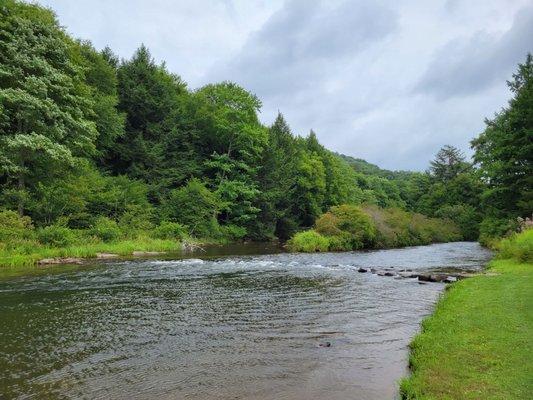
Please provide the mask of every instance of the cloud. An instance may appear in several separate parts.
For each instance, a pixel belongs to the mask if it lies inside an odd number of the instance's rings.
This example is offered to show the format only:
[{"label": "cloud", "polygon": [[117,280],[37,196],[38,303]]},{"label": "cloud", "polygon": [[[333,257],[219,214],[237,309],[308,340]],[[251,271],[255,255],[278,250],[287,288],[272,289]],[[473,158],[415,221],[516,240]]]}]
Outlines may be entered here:
[{"label": "cloud", "polygon": [[481,30],[471,37],[454,39],[438,50],[428,68],[416,86],[415,91],[434,95],[441,100],[454,96],[474,94],[489,88],[495,83],[508,79],[518,63],[522,61],[527,53],[533,51],[533,7],[521,9],[517,14],[511,29],[500,36]]},{"label": "cloud", "polygon": [[122,57],[129,58],[139,43],[145,43],[158,61],[166,61],[169,70],[180,75],[194,88],[210,82],[229,80],[236,82],[257,95],[263,102],[261,118],[265,124],[271,123],[280,109],[295,133],[303,135],[313,128],[322,143],[332,150],[365,159],[386,168],[424,170],[441,145],[452,144],[469,154],[469,141],[484,129],[483,120],[505,105],[510,95],[505,82],[531,49],[533,33],[533,5],[530,0],[410,0],[406,1],[320,0],[152,0],[37,0],[55,9],[62,24],[76,36],[92,40],[98,49],[108,44]]},{"label": "cloud", "polygon": [[342,62],[373,43],[391,34],[397,27],[396,15],[389,9],[375,2],[349,1],[340,2],[322,1],[291,0],[286,2],[282,8],[270,17],[258,31],[252,34],[239,53],[232,59],[216,66],[206,76],[206,81],[226,79],[234,80],[244,86],[255,90],[263,96],[283,97],[287,94],[315,86],[317,79],[324,79],[323,73],[332,65]]}]

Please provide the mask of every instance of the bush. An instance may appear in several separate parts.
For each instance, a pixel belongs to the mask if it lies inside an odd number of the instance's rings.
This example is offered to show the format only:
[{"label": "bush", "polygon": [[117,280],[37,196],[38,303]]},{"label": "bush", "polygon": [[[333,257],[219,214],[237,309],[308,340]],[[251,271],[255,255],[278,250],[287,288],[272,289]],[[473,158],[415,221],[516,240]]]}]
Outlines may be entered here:
[{"label": "bush", "polygon": [[397,247],[427,244],[437,242],[446,242],[460,240],[462,237],[460,230],[454,222],[448,219],[430,218],[424,215],[416,213],[412,213],[396,208],[383,209],[373,206],[366,206],[365,211],[371,217],[377,227],[376,242],[376,247]]},{"label": "bush", "polygon": [[446,205],[438,209],[435,213],[437,217],[451,220],[460,228],[462,235],[465,240],[477,240],[479,236],[479,225],[481,220],[480,215],[471,205],[463,204],[458,204],[454,205]]},{"label": "bush", "polygon": [[513,258],[521,262],[533,262],[533,229],[529,229],[519,234],[513,234],[511,237],[501,240],[497,246],[499,252],[498,257],[504,259]]},{"label": "bush", "polygon": [[139,236],[139,233],[147,232],[153,229],[153,225],[151,221],[153,215],[153,211],[151,207],[142,207],[138,205],[128,205],[125,211],[119,219],[118,225],[123,235],[130,238]]},{"label": "bush", "polygon": [[215,237],[219,235],[219,226],[215,217],[218,211],[218,205],[219,201],[217,196],[207,188],[203,182],[197,179],[191,179],[185,186],[171,191],[168,198],[163,205],[165,217],[170,221],[181,223],[187,226],[191,235],[199,237]]},{"label": "bush", "polygon": [[376,229],[372,220],[360,207],[352,205],[342,205],[332,207],[329,211],[318,218],[315,224],[315,230],[319,233],[333,239],[330,239],[334,250],[354,250],[372,245],[376,236]]},{"label": "bush", "polygon": [[65,247],[73,244],[76,240],[76,236],[74,231],[69,228],[65,226],[59,225],[51,225],[38,230],[38,240],[43,244],[53,247]]},{"label": "bush", "polygon": [[329,247],[329,240],[317,232],[313,230],[307,230],[309,231],[300,232],[293,236],[288,242],[288,246],[291,251],[306,252],[328,251]]},{"label": "bush", "polygon": [[111,242],[117,240],[121,235],[121,231],[116,221],[110,219],[106,217],[99,217],[90,229],[90,233],[105,242]]},{"label": "bush", "polygon": [[342,232],[338,235],[332,236],[327,236],[329,244],[329,251],[349,251],[357,248],[354,243],[352,235],[346,232]]},{"label": "bush", "polygon": [[175,222],[163,221],[153,230],[152,234],[154,238],[162,239],[177,240],[183,240],[186,236],[186,231],[187,233],[186,227],[180,224]]},{"label": "bush", "polygon": [[26,216],[20,216],[17,212],[9,210],[0,211],[0,242],[12,242],[14,241],[30,239],[34,237],[34,231],[31,219]]},{"label": "bush", "polygon": [[315,230],[323,235],[330,236],[340,235],[342,232],[339,226],[340,222],[338,218],[331,212],[327,212],[318,218],[315,223]]},{"label": "bush", "polygon": [[247,232],[246,228],[242,227],[233,224],[229,224],[221,227],[220,229],[223,236],[228,239],[234,241],[238,240],[242,240],[247,234]]},{"label": "bush", "polygon": [[490,245],[498,239],[511,234],[518,229],[518,222],[515,220],[507,218],[490,217],[486,217],[480,224],[480,236],[479,240],[481,244],[486,245]]}]

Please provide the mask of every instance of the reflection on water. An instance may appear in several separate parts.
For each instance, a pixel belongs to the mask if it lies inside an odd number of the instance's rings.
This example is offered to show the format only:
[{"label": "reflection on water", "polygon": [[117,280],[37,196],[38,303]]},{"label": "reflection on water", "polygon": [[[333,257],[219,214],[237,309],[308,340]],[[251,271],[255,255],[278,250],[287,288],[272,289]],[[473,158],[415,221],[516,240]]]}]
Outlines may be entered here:
[{"label": "reflection on water", "polygon": [[[173,260],[156,259],[107,262],[83,267],[52,269],[53,274],[0,279],[0,388],[4,398],[181,399],[392,399],[397,393],[396,381],[406,373],[407,345],[444,286],[437,283],[420,285],[414,279],[401,279],[357,272],[358,267],[407,268],[415,270],[436,270],[450,268],[479,269],[491,255],[474,243],[453,243],[394,250],[342,253],[245,255],[203,259]],[[320,347],[328,341],[331,347]]]}]

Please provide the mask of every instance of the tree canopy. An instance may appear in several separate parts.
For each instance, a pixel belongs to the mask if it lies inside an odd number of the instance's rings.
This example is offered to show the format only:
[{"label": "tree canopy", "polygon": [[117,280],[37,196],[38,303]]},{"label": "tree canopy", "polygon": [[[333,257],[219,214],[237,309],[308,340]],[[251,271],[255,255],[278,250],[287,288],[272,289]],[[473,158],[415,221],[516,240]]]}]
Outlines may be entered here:
[{"label": "tree canopy", "polygon": [[37,227],[57,224],[70,229],[93,229],[97,232],[124,229],[131,234],[156,227],[167,236],[187,228],[190,235],[219,238],[262,240],[287,239],[299,231],[312,227],[319,218],[332,219],[343,205],[387,208],[451,220],[461,227],[463,238],[476,239],[480,229],[498,233],[511,226],[510,220],[531,215],[533,202],[532,187],[533,128],[532,59],[529,55],[508,84],[513,96],[508,106],[487,121],[486,129],[473,143],[475,165],[470,164],[456,147],[446,145],[437,153],[427,172],[387,171],[365,161],[331,152],[320,143],[314,130],[304,137],[293,132],[281,112],[270,127],[259,119],[262,103],[256,95],[232,82],[212,83],[192,91],[178,75],[169,71],[164,63],[156,64],[147,47],[141,44],[130,59],[120,60],[109,47],[98,52],[90,42],[71,38],[60,26],[53,12],[40,6],[14,0],[5,0],[0,12],[0,207],[29,216]]}]

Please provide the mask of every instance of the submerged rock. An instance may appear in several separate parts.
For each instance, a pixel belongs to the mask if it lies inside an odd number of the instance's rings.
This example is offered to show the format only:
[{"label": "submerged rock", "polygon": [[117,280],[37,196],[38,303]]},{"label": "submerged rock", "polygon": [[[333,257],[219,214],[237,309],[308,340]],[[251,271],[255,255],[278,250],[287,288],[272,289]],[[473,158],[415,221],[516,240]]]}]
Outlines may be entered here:
[{"label": "submerged rock", "polygon": [[96,258],[101,259],[108,259],[115,258],[119,257],[119,255],[114,253],[96,253]]},{"label": "submerged rock", "polygon": [[135,256],[142,256],[157,255],[164,254],[164,252],[152,251],[133,251],[132,255]]},{"label": "submerged rock", "polygon": [[319,343],[319,345],[317,346],[322,347],[331,347],[331,343],[329,342],[325,342],[323,343]]},{"label": "submerged rock", "polygon": [[368,270],[364,268],[360,268],[359,267],[358,272],[362,273],[366,273]]}]

